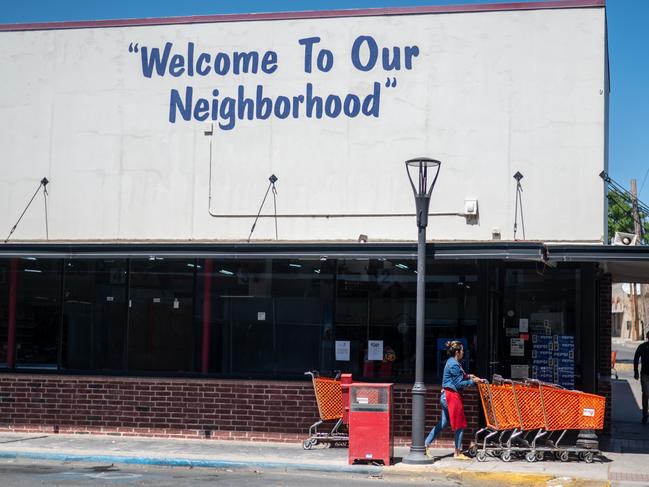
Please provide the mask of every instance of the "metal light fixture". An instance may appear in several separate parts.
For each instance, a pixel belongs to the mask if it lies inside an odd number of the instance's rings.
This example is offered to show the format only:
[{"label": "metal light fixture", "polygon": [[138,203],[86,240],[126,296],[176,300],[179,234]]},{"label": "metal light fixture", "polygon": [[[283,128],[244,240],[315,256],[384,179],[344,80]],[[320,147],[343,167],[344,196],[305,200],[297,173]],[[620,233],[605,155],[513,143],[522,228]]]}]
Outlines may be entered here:
[{"label": "metal light fixture", "polygon": [[412,391],[412,403],[411,430],[412,440],[409,454],[403,459],[403,463],[410,464],[428,464],[434,461],[426,456],[424,441],[425,413],[425,398],[426,390],[424,382],[424,336],[425,302],[426,246],[426,229],[428,222],[428,215],[430,198],[440,170],[441,162],[434,159],[419,157],[405,162],[407,172],[414,194],[416,207],[418,234],[416,317],[415,381]]}]

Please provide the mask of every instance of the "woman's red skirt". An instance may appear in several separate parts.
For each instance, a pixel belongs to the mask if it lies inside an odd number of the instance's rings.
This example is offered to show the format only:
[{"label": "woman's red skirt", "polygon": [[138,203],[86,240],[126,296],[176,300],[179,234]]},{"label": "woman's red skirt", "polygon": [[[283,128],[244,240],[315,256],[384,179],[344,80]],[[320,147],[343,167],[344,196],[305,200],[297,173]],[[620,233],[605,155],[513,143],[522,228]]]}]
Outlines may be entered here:
[{"label": "woman's red skirt", "polygon": [[445,387],[445,394],[448,407],[449,417],[452,431],[455,431],[459,429],[463,429],[467,427],[467,422],[464,411],[463,399],[461,394],[451,389]]}]

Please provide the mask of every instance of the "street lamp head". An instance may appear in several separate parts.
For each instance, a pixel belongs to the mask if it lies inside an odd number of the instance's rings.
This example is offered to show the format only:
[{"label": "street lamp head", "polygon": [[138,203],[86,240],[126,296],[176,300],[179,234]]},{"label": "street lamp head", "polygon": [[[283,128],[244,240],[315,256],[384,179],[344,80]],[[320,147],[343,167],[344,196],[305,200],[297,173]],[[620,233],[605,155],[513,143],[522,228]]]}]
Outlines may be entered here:
[{"label": "street lamp head", "polygon": [[423,157],[408,159],[405,163],[407,172],[415,198],[417,214],[417,226],[421,229],[427,227],[429,202],[434,187],[440,170],[441,162],[434,159]]},{"label": "street lamp head", "polygon": [[440,170],[441,162],[437,160],[425,157],[419,157],[408,160],[405,162],[408,175],[415,197],[425,197],[430,198]]}]

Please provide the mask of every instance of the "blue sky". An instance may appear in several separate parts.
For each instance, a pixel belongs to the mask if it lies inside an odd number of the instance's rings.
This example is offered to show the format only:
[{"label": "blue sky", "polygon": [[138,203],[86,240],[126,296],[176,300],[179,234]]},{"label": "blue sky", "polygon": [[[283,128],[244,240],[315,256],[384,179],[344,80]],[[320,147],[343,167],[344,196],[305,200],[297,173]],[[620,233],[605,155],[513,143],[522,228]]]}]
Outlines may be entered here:
[{"label": "blue sky", "polygon": [[[649,204],[649,0],[607,0],[607,11],[610,72],[611,77],[609,171],[612,177],[628,189],[631,177],[637,179],[640,199]],[[155,17],[183,15],[358,8],[396,6],[500,3],[493,0],[369,0],[291,1],[284,0],[266,1],[250,1],[164,0],[149,1],[143,0],[115,0],[111,1],[85,0],[23,0],[18,2],[3,2],[0,12],[0,23]]]}]

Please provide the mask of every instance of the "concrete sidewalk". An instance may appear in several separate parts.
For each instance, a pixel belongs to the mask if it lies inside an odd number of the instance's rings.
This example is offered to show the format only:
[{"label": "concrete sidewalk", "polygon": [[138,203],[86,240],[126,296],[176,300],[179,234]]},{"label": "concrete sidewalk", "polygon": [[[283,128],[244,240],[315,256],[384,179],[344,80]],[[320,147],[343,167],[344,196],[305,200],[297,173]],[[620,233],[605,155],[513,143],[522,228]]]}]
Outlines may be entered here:
[{"label": "concrete sidewalk", "polygon": [[[563,463],[554,460],[532,463],[521,460],[506,463],[496,458],[490,458],[485,462],[453,460],[450,450],[440,450],[436,452],[437,461],[433,465],[414,467],[398,462],[395,466],[347,465],[347,448],[326,448],[317,446],[307,452],[298,444],[240,442],[229,441],[138,438],[92,435],[52,435],[0,433],[0,458],[60,461],[85,461],[97,464],[133,464],[222,468],[276,469],[303,471],[341,472],[377,476],[405,475],[423,479],[442,476],[451,479],[484,485],[609,485],[610,481],[624,481],[624,485],[649,485],[649,454],[633,454],[605,453],[606,457],[591,464],[575,461]],[[400,457],[407,455],[407,448],[395,448],[395,456]]]}]

